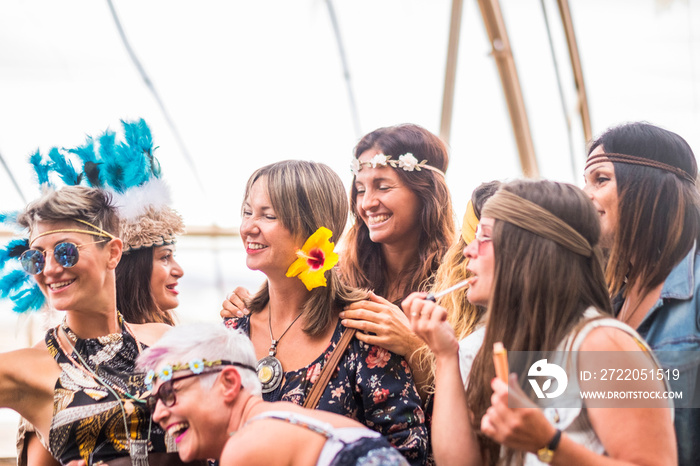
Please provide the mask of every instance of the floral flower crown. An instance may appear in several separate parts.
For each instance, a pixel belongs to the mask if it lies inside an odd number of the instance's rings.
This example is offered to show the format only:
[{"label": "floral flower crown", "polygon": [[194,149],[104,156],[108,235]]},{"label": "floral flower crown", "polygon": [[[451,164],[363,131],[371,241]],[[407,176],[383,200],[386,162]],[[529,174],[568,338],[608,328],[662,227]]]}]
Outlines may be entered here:
[{"label": "floral flower crown", "polygon": [[297,276],[304,284],[309,291],[320,286],[327,287],[327,282],[325,276],[325,272],[335,266],[339,260],[338,254],[334,252],[334,243],[329,241],[332,236],[332,231],[325,227],[320,227],[307,239],[302,248],[296,251],[297,258],[290,266],[286,274],[287,278]]},{"label": "floral flower crown", "polygon": [[219,366],[231,365],[255,371],[253,367],[246,364],[224,360],[209,361],[205,359],[194,359],[184,364],[167,364],[157,371],[152,369],[148,371],[145,377],[144,382],[148,390],[151,390],[155,379],[157,378],[164,382],[171,380],[174,372],[185,370],[189,370],[195,374],[199,374],[203,373],[204,369]]},{"label": "floral flower crown", "polygon": [[390,166],[394,168],[400,168],[406,171],[420,171],[426,169],[438,173],[444,177],[445,173],[441,170],[437,168],[427,164],[427,160],[423,160],[419,162],[417,158],[411,153],[407,153],[399,156],[397,161],[391,158],[393,157],[378,153],[369,161],[365,162],[361,162],[355,157],[351,163],[351,171],[355,176],[365,167],[369,167],[373,168]]}]

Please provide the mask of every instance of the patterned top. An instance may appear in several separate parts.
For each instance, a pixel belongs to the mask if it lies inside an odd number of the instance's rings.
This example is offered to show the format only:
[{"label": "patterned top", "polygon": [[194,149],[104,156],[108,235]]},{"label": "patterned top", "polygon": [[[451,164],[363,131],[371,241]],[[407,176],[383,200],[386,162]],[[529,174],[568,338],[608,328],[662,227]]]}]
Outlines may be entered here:
[{"label": "patterned top", "polygon": [[[135,361],[139,353],[136,340],[122,324],[122,332],[92,339],[78,339],[68,327],[64,327],[76,350],[70,356],[65,353],[57,339],[57,328],[51,329],[47,332],[45,339],[49,352],[59,365],[62,371],[54,389],[54,410],[49,436],[51,453],[64,464],[72,460],[84,459],[89,466],[99,461],[108,461],[129,455],[129,445],[125,430],[129,426],[129,437],[138,440],[151,440],[151,452],[166,452],[165,435],[161,428],[150,420],[150,413],[143,403],[132,401],[124,392],[141,399],[146,391],[143,381],[143,375],[134,374]],[[78,367],[83,365],[74,353],[77,352],[95,373],[109,384],[113,391],[119,394],[121,403],[105,385],[96,381],[90,374]]]},{"label": "patterned top", "polygon": [[363,427],[334,427],[329,424],[301,414],[281,411],[267,411],[249,420],[246,425],[257,420],[274,419],[286,422],[296,426],[303,427],[326,437],[326,442],[316,462],[316,466],[369,466],[373,465],[392,466],[408,466],[407,460],[378,433]]},{"label": "patterned top", "polygon": [[[337,367],[318,403],[318,409],[347,416],[380,433],[414,465],[424,465],[427,449],[427,431],[424,421],[424,416],[409,366],[403,358],[377,346],[369,345],[353,338]],[[330,345],[318,358],[309,365],[299,370],[284,372],[284,381],[276,390],[263,395],[265,401],[286,401],[302,405],[342,335],[344,328],[338,320]],[[225,319],[226,326],[250,334],[250,316]]]}]

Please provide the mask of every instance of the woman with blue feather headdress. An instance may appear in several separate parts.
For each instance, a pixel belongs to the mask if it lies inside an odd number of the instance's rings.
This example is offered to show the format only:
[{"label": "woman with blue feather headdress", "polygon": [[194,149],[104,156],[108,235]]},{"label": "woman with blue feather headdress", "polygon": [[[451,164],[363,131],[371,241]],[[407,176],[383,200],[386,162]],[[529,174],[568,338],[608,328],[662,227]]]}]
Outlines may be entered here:
[{"label": "woman with blue feather headdress", "polygon": [[[37,152],[30,159],[45,193],[19,214],[5,215],[1,220],[12,221],[28,230],[28,238],[12,240],[0,253],[0,296],[13,300],[17,312],[42,308],[45,298],[49,307],[66,312],[63,323],[47,332],[44,345],[0,354],[0,406],[14,409],[35,427],[38,435],[47,441],[51,454],[63,463],[82,459],[88,464],[129,458],[133,465],[144,466],[154,461],[178,462],[174,447],[160,428],[152,424],[143,398],[148,394],[142,376],[134,372],[134,361],[142,349],[157,340],[169,327],[160,323],[129,324],[117,309],[116,269],[124,250],[151,249],[171,244],[182,231],[182,220],[165,202],[153,203],[134,209],[130,202],[132,189],[147,192],[164,188],[157,160],[153,157],[150,131],[144,121],[123,122],[124,142],[117,142],[114,133],[107,131],[95,141],[90,137],[83,146],[71,150],[51,149],[46,160]],[[151,232],[136,227],[136,240],[126,244],[119,238],[133,232],[128,228],[143,224],[151,225]],[[160,213],[162,222],[144,222],[141,215]],[[133,216],[121,214],[130,210]],[[148,241],[157,234],[157,241]]]}]

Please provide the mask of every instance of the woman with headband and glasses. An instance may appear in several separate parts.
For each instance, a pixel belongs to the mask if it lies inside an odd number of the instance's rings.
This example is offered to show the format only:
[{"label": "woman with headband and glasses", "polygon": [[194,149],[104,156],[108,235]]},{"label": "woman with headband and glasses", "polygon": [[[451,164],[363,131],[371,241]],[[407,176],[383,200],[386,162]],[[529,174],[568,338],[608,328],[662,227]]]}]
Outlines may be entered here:
[{"label": "woman with headband and glasses", "polygon": [[419,397],[409,368],[402,357],[353,337],[355,333],[341,324],[339,314],[346,305],[367,298],[367,292],[344,284],[334,266],[339,261],[331,238],[337,242],[346,225],[348,212],[347,196],[341,180],[328,166],[319,163],[291,160],[269,165],[256,170],[246,184],[240,232],[246,251],[246,266],[265,273],[266,281],[246,305],[251,314],[226,321],[227,326],[243,330],[251,339],[258,359],[257,368],[265,401],[286,401],[348,416],[383,434],[413,465],[423,464],[427,445],[427,435]]},{"label": "woman with headband and glasses", "polygon": [[117,237],[119,220],[110,195],[104,190],[80,186],[67,186],[57,190],[51,190],[32,203],[16,218],[29,232],[28,248],[18,257],[23,269],[34,278],[52,308],[66,312],[64,322],[46,333],[46,348],[23,349],[0,355],[0,406],[15,409],[48,441],[52,455],[63,463],[83,459],[88,465],[125,459],[135,465],[157,464],[162,461],[180,461],[168,452],[164,433],[151,419],[144,398],[148,394],[142,377],[134,373],[136,358],[145,346],[153,344],[169,327],[163,324],[130,325],[125,323],[116,306],[115,271],[122,254],[122,241]]},{"label": "woman with headband and glasses", "polygon": [[[579,391],[601,386],[600,380],[578,380],[579,369],[592,371],[595,362],[609,362],[611,352],[618,351],[630,370],[649,374],[658,369],[650,350],[632,328],[608,316],[610,305],[601,264],[600,229],[595,209],[583,191],[570,185],[546,181],[516,181],[505,184],[484,204],[476,237],[463,251],[469,259],[468,269],[474,274],[468,294],[470,302],[488,307],[484,343],[476,354],[465,390],[459,369],[458,343],[450,326],[446,322],[446,309],[426,299],[424,293],[414,293],[402,303],[417,334],[426,341],[436,356],[435,402],[431,438],[437,464],[632,464],[675,464],[675,448],[670,403],[666,400],[648,400],[638,403],[615,400],[612,405],[580,398]],[[514,367],[516,374],[502,374],[508,383],[498,377],[493,359],[495,342],[525,358],[525,364]],[[564,392],[559,404],[537,405],[535,386],[548,393],[565,389],[566,374],[571,391]],[[662,381],[646,379],[644,387],[659,391],[666,389]],[[558,365],[546,363],[548,355],[559,355]],[[554,374],[547,382],[534,376]],[[597,359],[585,355],[603,354]]]},{"label": "woman with headband and glasses", "polygon": [[688,143],[677,134],[650,124],[638,122],[619,126],[608,130],[592,143],[584,173],[585,187],[599,214],[602,228],[602,243],[607,250],[606,278],[613,301],[613,311],[617,318],[635,328],[655,351],[664,369],[680,371],[679,377],[670,379],[672,390],[683,392],[683,398],[675,400],[675,425],[680,465],[700,464],[700,370],[700,293],[700,265],[698,243],[700,232],[700,202],[696,182],[698,172],[696,159]]},{"label": "woman with headband and glasses", "polygon": [[138,358],[138,367],[147,374],[146,380],[154,385],[147,402],[152,406],[153,418],[177,440],[179,457],[184,461],[199,459],[220,459],[221,465],[349,466],[368,464],[391,466],[408,466],[407,460],[378,433],[347,417],[320,410],[310,410],[289,402],[266,402],[261,399],[261,384],[257,376],[255,351],[249,339],[239,331],[231,331],[218,324],[194,324],[174,328]]}]

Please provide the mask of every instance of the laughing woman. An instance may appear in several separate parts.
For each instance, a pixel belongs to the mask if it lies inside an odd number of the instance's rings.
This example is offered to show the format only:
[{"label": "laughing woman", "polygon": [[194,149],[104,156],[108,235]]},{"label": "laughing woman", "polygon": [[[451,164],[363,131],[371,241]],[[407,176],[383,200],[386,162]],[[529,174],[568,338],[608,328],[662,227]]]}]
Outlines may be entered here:
[{"label": "laughing woman", "polygon": [[143,398],[146,391],[142,377],[134,374],[135,359],[143,348],[155,342],[169,327],[162,324],[133,325],[125,323],[116,306],[115,270],[122,254],[122,242],[118,237],[118,218],[110,195],[103,190],[78,186],[69,186],[56,191],[51,190],[28,206],[17,220],[29,231],[28,248],[21,256],[22,268],[33,276],[52,308],[66,312],[64,322],[46,333],[46,348],[24,349],[0,354],[0,406],[13,409],[26,418],[49,443],[52,454],[63,463],[81,459],[89,465],[129,457],[134,464],[146,464],[167,450],[163,431],[152,423]]},{"label": "laughing woman", "polygon": [[346,305],[367,298],[367,293],[342,283],[334,266],[337,261],[330,238],[337,240],[345,227],[348,211],[347,197],[341,180],[330,168],[323,164],[299,161],[285,161],[263,167],[252,175],[247,184],[240,231],[247,252],[246,263],[251,270],[260,270],[268,277],[261,289],[246,305],[251,314],[226,321],[229,327],[241,329],[251,337],[258,359],[258,372],[263,384],[263,398],[267,401],[288,401],[307,406],[313,390],[319,390],[318,409],[338,413],[355,419],[383,435],[414,465],[423,464],[427,445],[426,432],[419,398],[408,366],[402,357],[353,337],[340,353],[336,368],[327,373],[330,378],[326,381],[321,377],[325,367],[332,368],[332,356],[336,347],[342,348],[341,337],[354,335],[340,324],[339,313]]}]

